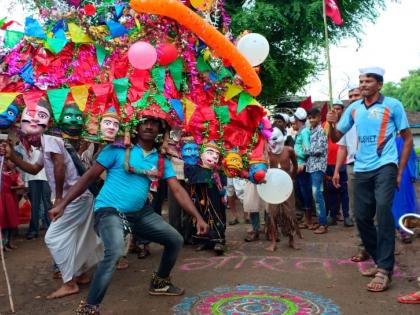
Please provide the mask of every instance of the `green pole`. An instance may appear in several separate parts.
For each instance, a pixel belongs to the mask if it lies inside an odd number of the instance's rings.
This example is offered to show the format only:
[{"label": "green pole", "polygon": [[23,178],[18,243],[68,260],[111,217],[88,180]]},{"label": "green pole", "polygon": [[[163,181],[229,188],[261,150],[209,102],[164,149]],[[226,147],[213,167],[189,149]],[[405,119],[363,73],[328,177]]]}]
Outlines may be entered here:
[{"label": "green pole", "polygon": [[333,100],[332,91],[332,83],[331,66],[329,48],[328,31],[327,22],[326,11],[326,7],[325,0],[321,0],[323,1],[323,17],[324,21],[325,41],[325,50],[327,65],[328,73],[329,93],[329,108],[331,111],[332,107]]}]

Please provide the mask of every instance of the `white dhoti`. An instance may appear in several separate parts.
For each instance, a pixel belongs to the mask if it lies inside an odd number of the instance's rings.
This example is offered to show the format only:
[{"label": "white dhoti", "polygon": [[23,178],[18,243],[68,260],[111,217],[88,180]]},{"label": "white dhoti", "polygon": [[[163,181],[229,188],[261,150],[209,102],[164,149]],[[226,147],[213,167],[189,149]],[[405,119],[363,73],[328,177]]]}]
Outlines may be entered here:
[{"label": "white dhoti", "polygon": [[102,242],[96,234],[93,227],[94,222],[93,217],[93,195],[87,192],[69,204],[65,209],[63,216],[56,221],[51,223],[45,236],[45,242],[49,249],[51,254],[61,273],[64,284],[65,283],[82,274],[95,265],[103,258],[103,249]]},{"label": "white dhoti", "polygon": [[244,192],[243,207],[245,212],[250,213],[257,213],[266,209],[267,208],[267,204],[266,202],[262,200],[257,191],[257,185],[250,182],[247,182],[245,186]]}]

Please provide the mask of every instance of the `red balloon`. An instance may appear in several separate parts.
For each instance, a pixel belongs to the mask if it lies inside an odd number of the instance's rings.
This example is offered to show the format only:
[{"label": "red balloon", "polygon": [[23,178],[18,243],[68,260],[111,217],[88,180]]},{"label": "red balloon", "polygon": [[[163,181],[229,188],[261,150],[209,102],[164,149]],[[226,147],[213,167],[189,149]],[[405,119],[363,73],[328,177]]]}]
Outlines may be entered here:
[{"label": "red balloon", "polygon": [[160,44],[157,48],[158,62],[160,65],[165,66],[173,62],[177,59],[178,55],[178,52],[175,46],[171,44]]}]

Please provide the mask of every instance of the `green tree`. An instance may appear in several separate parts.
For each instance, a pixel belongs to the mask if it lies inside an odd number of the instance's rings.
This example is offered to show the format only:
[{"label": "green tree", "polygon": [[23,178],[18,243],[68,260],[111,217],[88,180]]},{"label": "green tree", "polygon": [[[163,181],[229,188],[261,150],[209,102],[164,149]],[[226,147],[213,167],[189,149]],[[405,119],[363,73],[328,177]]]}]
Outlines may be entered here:
[{"label": "green tree", "polygon": [[[244,30],[260,33],[266,37],[270,43],[270,55],[261,68],[261,78],[265,87],[261,96],[262,101],[269,104],[275,104],[279,98],[296,93],[309,82],[312,76],[325,68],[324,57],[324,34],[322,8],[323,0],[254,0],[255,5],[249,9],[242,8],[244,0],[226,0],[226,6],[232,17],[231,27],[234,35],[238,35]],[[336,43],[343,38],[350,37],[358,39],[363,32],[363,23],[367,21],[373,21],[377,18],[379,10],[385,8],[385,0],[338,0],[344,24],[340,27],[334,26],[328,17],[330,43]]]},{"label": "green tree", "polygon": [[400,82],[398,83],[391,82],[385,83],[382,89],[382,93],[385,95],[397,98],[401,101],[407,110],[414,111],[420,111],[420,69],[409,71],[409,76],[402,78]]}]

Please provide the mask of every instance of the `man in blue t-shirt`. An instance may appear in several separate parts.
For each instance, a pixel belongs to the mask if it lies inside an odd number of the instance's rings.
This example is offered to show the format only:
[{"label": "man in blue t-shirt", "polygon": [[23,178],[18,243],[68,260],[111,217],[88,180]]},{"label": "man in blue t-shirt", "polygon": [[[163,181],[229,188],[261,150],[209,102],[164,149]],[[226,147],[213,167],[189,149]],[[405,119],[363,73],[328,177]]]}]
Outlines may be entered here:
[{"label": "man in blue t-shirt", "polygon": [[165,122],[152,116],[143,116],[137,128],[138,135],[137,142],[132,148],[126,149],[110,145],[104,148],[94,164],[70,190],[61,203],[50,211],[54,219],[58,218],[63,212],[65,207],[82,192],[86,190],[103,172],[107,171],[105,182],[95,202],[95,229],[104,243],[105,253],[104,259],[99,263],[90,287],[86,305],[80,306],[81,312],[92,314],[99,313],[99,305],[102,301],[109,285],[118,260],[123,255],[124,247],[124,229],[129,229],[137,236],[163,245],[164,249],[158,271],[153,274],[149,291],[151,295],[182,295],[184,290],[173,285],[169,277],[183,243],[183,237],[147,204],[147,198],[151,182],[157,180],[161,177],[166,180],[180,206],[196,218],[197,234],[205,234],[208,228],[192,202],[187,192],[179,183],[169,160],[160,156],[155,146],[155,138],[163,131]]},{"label": "man in blue t-shirt", "polygon": [[[366,286],[369,291],[378,292],[386,290],[390,283],[395,261],[394,257],[395,245],[394,221],[392,213],[392,204],[395,188],[399,186],[403,170],[407,162],[413,142],[406,115],[402,104],[396,99],[384,96],[379,92],[383,85],[383,69],[376,67],[361,69],[359,79],[360,89],[363,99],[356,101],[349,106],[339,121],[336,112],[328,112],[327,119],[331,126],[330,136],[335,143],[355,124],[358,138],[358,147],[355,159],[354,169],[355,173],[354,188],[355,217],[362,241],[367,251],[374,260],[376,267],[363,273],[364,276],[371,276],[375,278]],[[399,132],[405,141],[404,147],[399,165],[395,137]],[[376,214],[377,228],[373,223]]]}]

